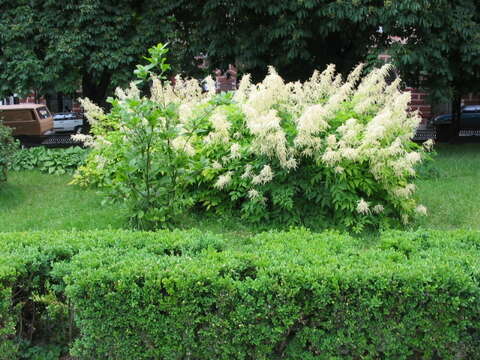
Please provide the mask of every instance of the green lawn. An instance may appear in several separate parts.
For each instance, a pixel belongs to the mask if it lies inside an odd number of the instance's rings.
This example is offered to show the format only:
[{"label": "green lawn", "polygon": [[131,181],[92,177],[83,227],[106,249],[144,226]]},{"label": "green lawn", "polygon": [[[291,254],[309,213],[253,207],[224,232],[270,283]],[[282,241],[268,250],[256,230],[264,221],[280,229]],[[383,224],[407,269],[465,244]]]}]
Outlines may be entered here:
[{"label": "green lawn", "polygon": [[[0,187],[0,231],[23,231],[47,229],[99,229],[128,227],[125,213],[119,205],[101,205],[102,197],[96,191],[67,185],[71,178],[69,175],[62,176],[42,174],[36,171],[10,172],[8,182]],[[480,230],[480,144],[467,144],[465,145],[443,145],[437,148],[438,154],[433,163],[427,166],[422,178],[417,181],[418,190],[417,195],[421,203],[427,206],[429,213],[427,217],[420,221],[417,225],[427,228],[446,229],[463,228]],[[233,218],[219,218],[214,216],[190,217],[181,220],[182,228],[197,227],[219,233],[238,236],[248,235],[263,228],[254,228]]]},{"label": "green lawn", "polygon": [[437,148],[438,154],[432,165],[433,171],[431,175],[426,178],[417,181],[418,188],[417,193],[420,202],[427,206],[429,212],[428,216],[421,221],[419,225],[430,228],[443,229],[465,228],[470,229],[480,229],[480,144],[465,144],[455,145],[445,144]]},{"label": "green lawn", "polygon": [[72,176],[47,175],[36,171],[25,171],[23,172],[10,172],[7,184],[0,185],[0,231],[20,231],[50,229],[54,230],[67,229],[97,229],[120,228],[125,226],[125,215],[120,207],[111,205],[101,206],[102,197],[93,190],[87,190],[74,186],[67,185]]},{"label": "green lawn", "polygon": [[[0,184],[0,232],[40,230],[46,229],[57,230],[68,230],[73,229],[84,230],[129,228],[125,210],[119,205],[102,205],[102,195],[91,189],[86,189],[72,185],[68,185],[71,179],[71,175],[49,175],[34,171],[10,172],[7,184]],[[217,233],[223,233],[229,236],[248,236],[255,232],[250,225],[240,223],[237,218],[224,218],[216,216],[190,216],[185,217],[180,223],[181,227],[186,228],[198,227]]]}]

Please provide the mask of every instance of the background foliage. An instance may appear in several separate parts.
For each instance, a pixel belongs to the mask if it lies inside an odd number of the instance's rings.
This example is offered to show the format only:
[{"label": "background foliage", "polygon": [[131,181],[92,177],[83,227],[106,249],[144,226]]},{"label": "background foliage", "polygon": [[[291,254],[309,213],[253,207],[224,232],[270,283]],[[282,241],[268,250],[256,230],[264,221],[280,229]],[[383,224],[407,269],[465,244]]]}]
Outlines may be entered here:
[{"label": "background foliage", "polygon": [[158,42],[158,38],[174,40],[172,27],[173,19],[168,15],[172,5],[167,2],[133,1],[129,0],[119,1],[86,0],[78,1],[27,1],[23,0],[11,1],[1,0],[0,37],[1,94],[15,93],[25,94],[32,90],[36,90],[41,94],[53,90],[73,95],[81,87],[84,95],[105,106],[106,94],[119,84],[125,85],[130,80],[131,68],[138,62],[146,49]]},{"label": "background foliage", "polygon": [[437,99],[452,99],[456,96],[479,90],[478,81],[480,70],[480,15],[478,3],[474,1],[454,0],[455,1],[439,0],[437,1],[387,1],[382,15],[384,20],[383,31],[392,36],[397,36],[404,41],[393,41],[388,50],[393,56],[393,60],[404,80],[415,86],[431,89],[431,95]]},{"label": "background foliage", "polygon": [[[479,67],[479,17],[478,4],[473,0],[438,1],[417,0],[393,1],[387,0],[323,1],[308,1],[285,0],[273,2],[258,0],[245,2],[218,0],[194,2],[184,0],[166,1],[107,1],[91,0],[55,2],[51,1],[1,0],[0,35],[1,93],[37,91],[41,94],[50,89],[72,94],[82,84],[85,96],[104,106],[107,93],[132,79],[130,68],[138,62],[144,50],[161,40],[170,41],[175,53],[175,71],[193,75],[203,71],[195,67],[194,57],[202,54],[208,56],[208,72],[217,67],[224,69],[229,63],[236,64],[243,73],[253,73],[255,81],[260,81],[266,73],[266,65],[274,65],[282,76],[288,80],[305,80],[313,70],[335,62],[339,71],[345,74],[379,48],[391,51],[402,78],[409,83],[431,88],[435,97],[450,97],[478,89]],[[391,36],[403,38],[402,43],[391,43]]]}]

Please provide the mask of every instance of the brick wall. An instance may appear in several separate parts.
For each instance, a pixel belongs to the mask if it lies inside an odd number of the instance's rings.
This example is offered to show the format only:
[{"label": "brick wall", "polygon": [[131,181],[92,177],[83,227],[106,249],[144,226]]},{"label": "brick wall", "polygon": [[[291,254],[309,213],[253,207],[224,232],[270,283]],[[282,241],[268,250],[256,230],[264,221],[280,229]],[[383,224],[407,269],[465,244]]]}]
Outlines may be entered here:
[{"label": "brick wall", "polygon": [[463,105],[480,105],[480,94],[469,94],[469,95],[464,97],[462,100]]},{"label": "brick wall", "polygon": [[[410,110],[418,110],[423,119],[422,123],[425,123],[428,119],[441,113],[447,113],[451,112],[451,104],[436,104],[435,109],[432,106],[428,101],[428,93],[424,91],[418,89],[412,88],[406,88],[405,91],[410,91],[411,95]],[[480,105],[480,94],[469,94],[462,98],[462,105]]]},{"label": "brick wall", "polygon": [[232,91],[237,89],[237,71],[236,67],[230,64],[228,70],[224,72],[218,69],[214,71],[216,83],[216,88],[217,92]]},{"label": "brick wall", "polygon": [[[21,104],[26,103],[35,103],[35,98],[34,94],[29,94],[27,97],[19,99],[19,101]],[[41,97],[38,102],[38,103],[42,104],[46,104],[46,99],[43,97]]]},{"label": "brick wall", "polygon": [[418,110],[420,115],[422,118],[422,123],[426,123],[427,120],[432,117],[432,107],[428,100],[428,93],[421,90],[414,88],[408,87],[404,90],[411,92],[410,110],[414,111]]},{"label": "brick wall", "polygon": [[[20,98],[15,95],[16,96],[12,96],[2,99],[0,99],[0,104],[5,104],[3,105],[19,103],[20,104],[31,103],[35,103],[35,97],[33,93],[28,95],[28,96],[24,98]],[[41,97],[38,102],[38,103],[42,104],[46,104],[46,99],[43,97]]]}]

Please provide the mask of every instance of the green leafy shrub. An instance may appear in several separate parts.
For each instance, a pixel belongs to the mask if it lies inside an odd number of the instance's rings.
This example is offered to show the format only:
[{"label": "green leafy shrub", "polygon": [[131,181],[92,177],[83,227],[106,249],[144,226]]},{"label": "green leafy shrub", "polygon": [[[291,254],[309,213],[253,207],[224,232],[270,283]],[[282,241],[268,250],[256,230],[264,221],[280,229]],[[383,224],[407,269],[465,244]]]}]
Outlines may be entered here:
[{"label": "green leafy shrub", "polygon": [[197,81],[176,78],[175,86],[158,78],[151,72],[165,62],[164,53],[155,48],[150,53],[148,69],[141,67],[136,72],[144,78],[152,77],[151,97],[142,97],[135,83],[126,91],[118,89],[116,98],[110,100],[113,109],[107,114],[89,102],[84,102],[94,135],[89,141],[95,148],[77,175],[76,182],[83,184],[101,184],[116,199],[127,199],[131,204],[132,219],[142,218],[152,226],[164,226],[192,205],[221,212],[238,210],[246,218],[257,222],[274,220],[291,225],[327,222],[360,232],[367,226],[388,227],[410,222],[416,214],[426,214],[426,208],[414,201],[415,186],[412,182],[425,151],[410,140],[420,120],[418,114],[409,112],[410,92],[400,92],[398,79],[389,84],[386,79],[391,69],[388,64],[361,78],[362,66],[358,66],[344,81],[331,64],[323,73],[315,72],[307,82],[285,83],[273,68],[263,82],[254,86],[245,75],[236,94],[202,93]]},{"label": "green leafy shrub", "polygon": [[[22,233],[0,234],[0,287],[1,347],[11,346],[11,352],[0,352],[1,359],[15,359],[19,338],[32,344],[26,351],[40,353],[38,344],[47,345],[42,352],[54,352],[61,346],[64,355],[69,344],[68,333],[75,339],[71,354],[83,359],[360,359],[479,359],[480,325],[480,233],[469,231],[443,232],[386,232],[368,246],[362,240],[332,232],[317,234],[302,230],[279,233],[264,233],[243,241],[228,245],[217,237],[197,231],[181,232],[92,232]],[[69,322],[73,316],[75,322],[71,332]],[[37,329],[26,339],[29,329]]]},{"label": "green leafy shrub", "polygon": [[[125,92],[117,88],[117,98],[108,100],[112,105],[112,110],[106,116],[102,110],[86,99],[81,102],[87,112],[87,116],[92,126],[91,131],[95,136],[95,142],[90,141],[88,136],[77,135],[78,139],[94,144],[96,149],[90,154],[87,166],[82,168],[82,176],[75,179],[78,184],[93,183],[103,186],[111,199],[125,202],[129,208],[130,220],[136,228],[155,228],[159,224],[173,226],[178,215],[195,202],[187,187],[191,180],[191,174],[185,170],[190,168],[192,160],[189,155],[189,141],[177,141],[183,137],[189,139],[198,135],[199,128],[196,123],[202,119],[193,120],[186,127],[182,124],[178,114],[178,104],[170,101],[173,91],[171,86],[165,88],[162,84],[165,79],[164,73],[170,68],[165,62],[166,47],[161,44],[149,50],[151,57],[146,59],[151,63],[146,66],[138,66],[135,72],[140,80]],[[136,85],[149,77],[153,81],[152,98],[142,98]],[[185,96],[191,96],[190,91],[199,96],[201,89],[195,81],[185,84]],[[159,70],[161,74],[155,75],[153,70]],[[182,96],[181,88],[177,95]]]},{"label": "green leafy shrub", "polygon": [[18,150],[13,156],[9,169],[16,171],[37,169],[45,173],[61,175],[67,173],[71,173],[84,163],[88,150],[78,147],[71,147],[63,149],[50,149],[43,147],[35,147],[31,148]]},{"label": "green leafy shrub", "polygon": [[12,160],[13,155],[18,148],[18,144],[12,136],[12,129],[6,126],[4,126],[2,121],[0,118],[0,183],[7,181],[7,175],[8,169]]},{"label": "green leafy shrub", "polygon": [[61,275],[52,271],[55,266],[70,262],[73,257],[81,252],[95,249],[101,252],[104,250],[127,253],[139,249],[157,257],[168,256],[192,256],[206,248],[221,250],[224,246],[223,239],[196,231],[182,232],[178,231],[150,233],[118,231],[93,231],[91,232],[44,232],[22,233],[4,233],[0,235],[0,359],[10,360],[19,358],[56,358],[50,354],[67,353],[69,344],[80,333],[73,322],[74,310],[70,301],[64,293],[65,285]]}]

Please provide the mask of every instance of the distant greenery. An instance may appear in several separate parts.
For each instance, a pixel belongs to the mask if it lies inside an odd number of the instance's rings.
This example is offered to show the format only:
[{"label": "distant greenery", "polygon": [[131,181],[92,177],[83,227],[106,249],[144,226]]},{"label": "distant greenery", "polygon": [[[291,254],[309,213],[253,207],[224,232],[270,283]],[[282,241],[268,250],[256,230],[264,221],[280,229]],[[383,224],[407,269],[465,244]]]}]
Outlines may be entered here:
[{"label": "distant greenery", "polygon": [[67,173],[71,173],[84,163],[88,150],[78,147],[71,147],[63,149],[50,149],[43,147],[35,147],[33,148],[23,149],[16,151],[12,158],[10,169],[15,171],[36,169],[46,173],[60,175]]},{"label": "distant greenery", "polygon": [[383,32],[403,41],[393,41],[387,48],[402,78],[408,85],[427,89],[433,102],[440,102],[450,101],[454,120],[449,132],[451,136],[457,136],[460,129],[461,98],[472,92],[476,94],[480,89],[480,9],[478,0],[411,0],[393,1],[387,0],[382,16],[385,20],[382,24]]},{"label": "distant greenery", "polygon": [[[84,95],[103,105],[106,94],[116,86],[128,83],[133,65],[138,62],[145,50],[159,41],[170,41],[177,56],[177,71],[191,74],[200,70],[194,66],[194,56],[208,54],[209,72],[218,67],[224,69],[229,63],[236,64],[241,72],[251,72],[259,81],[265,74],[267,65],[274,65],[281,75],[288,80],[306,79],[314,69],[323,68],[330,63],[335,63],[340,72],[345,73],[358,63],[365,60],[372,48],[391,48],[402,77],[412,83],[431,87],[437,95],[450,96],[477,89],[480,60],[479,30],[480,14],[477,1],[471,0],[334,1],[326,0],[233,1],[229,0],[190,1],[184,0],[155,1],[71,0],[57,1],[47,0],[2,0],[0,8],[0,94],[25,93],[35,89],[41,95],[48,89],[73,94],[81,81]],[[389,36],[415,40],[392,46]]]},{"label": "distant greenery", "polygon": [[74,95],[81,83],[83,95],[101,104],[105,104],[106,94],[120,84],[125,85],[130,81],[132,68],[140,59],[146,49],[160,40],[174,40],[173,31],[174,22],[171,16],[171,5],[169,1],[93,0],[67,0],[59,2],[55,1],[35,0],[29,1],[15,0],[13,1],[0,1],[0,66],[0,96],[12,93],[27,94],[34,89],[39,96],[50,90]]}]

